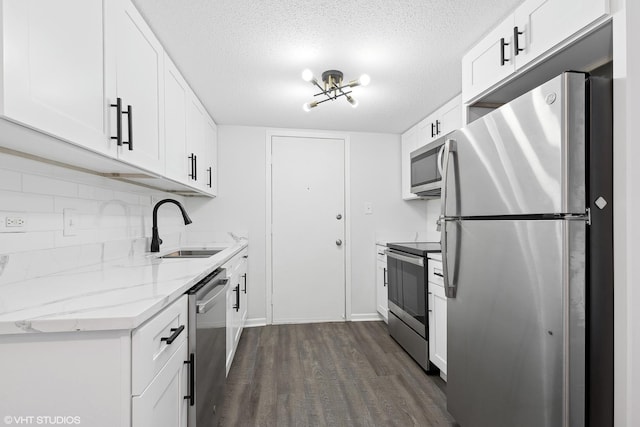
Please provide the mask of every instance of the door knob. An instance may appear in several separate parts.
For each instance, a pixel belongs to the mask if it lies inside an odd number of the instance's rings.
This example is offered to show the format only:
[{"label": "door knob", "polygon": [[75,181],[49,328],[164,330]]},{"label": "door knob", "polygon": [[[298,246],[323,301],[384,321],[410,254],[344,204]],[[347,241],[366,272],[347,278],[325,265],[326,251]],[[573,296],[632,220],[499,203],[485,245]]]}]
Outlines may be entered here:
[{"label": "door knob", "polygon": [[336,245],[339,246],[343,245],[342,244],[342,240],[341,239],[337,239],[336,241]]},{"label": "door knob", "polygon": [[341,214],[337,214],[336,217],[336,219],[340,220],[341,218],[342,220],[342,215]]}]

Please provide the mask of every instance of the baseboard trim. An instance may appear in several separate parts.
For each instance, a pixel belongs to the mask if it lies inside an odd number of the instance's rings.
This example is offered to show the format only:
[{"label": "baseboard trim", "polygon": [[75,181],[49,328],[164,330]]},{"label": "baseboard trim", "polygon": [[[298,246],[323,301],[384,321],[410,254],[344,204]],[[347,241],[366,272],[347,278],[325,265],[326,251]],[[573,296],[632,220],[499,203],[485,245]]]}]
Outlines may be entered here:
[{"label": "baseboard trim", "polygon": [[355,322],[366,321],[375,321],[384,320],[382,316],[378,313],[374,313],[354,314],[351,315],[351,321]]},{"label": "baseboard trim", "polygon": [[256,327],[265,326],[267,325],[266,318],[256,318],[252,319],[247,319],[245,323],[244,327]]}]

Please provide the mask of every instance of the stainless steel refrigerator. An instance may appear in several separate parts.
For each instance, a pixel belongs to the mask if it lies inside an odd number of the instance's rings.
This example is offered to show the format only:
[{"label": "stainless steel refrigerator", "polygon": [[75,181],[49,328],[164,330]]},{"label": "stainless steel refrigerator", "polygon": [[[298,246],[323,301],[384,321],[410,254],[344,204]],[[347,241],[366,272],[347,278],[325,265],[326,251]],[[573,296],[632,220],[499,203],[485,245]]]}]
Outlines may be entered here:
[{"label": "stainless steel refrigerator", "polygon": [[442,153],[442,213],[440,220],[445,286],[448,298],[448,410],[462,427],[482,427],[613,426],[613,311],[612,172],[611,142],[612,138],[611,83],[607,78],[589,78],[585,73],[567,72],[447,136]]}]

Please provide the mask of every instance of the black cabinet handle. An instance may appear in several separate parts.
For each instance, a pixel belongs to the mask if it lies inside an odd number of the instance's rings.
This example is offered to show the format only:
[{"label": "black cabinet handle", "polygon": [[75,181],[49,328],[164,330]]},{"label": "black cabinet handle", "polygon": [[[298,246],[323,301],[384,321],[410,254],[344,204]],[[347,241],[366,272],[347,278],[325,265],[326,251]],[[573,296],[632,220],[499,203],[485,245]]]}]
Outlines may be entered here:
[{"label": "black cabinet handle", "polygon": [[189,399],[190,406],[195,406],[195,354],[191,352],[189,360],[184,362],[184,364],[190,364],[189,370],[190,368],[189,377],[189,395],[184,396],[184,400]]},{"label": "black cabinet handle", "polygon": [[173,333],[168,337],[162,337],[160,341],[164,341],[169,345],[173,343],[185,328],[184,324],[177,328],[172,328],[169,330]]},{"label": "black cabinet handle", "polygon": [[383,286],[385,286],[386,287],[388,282],[387,281],[387,267],[383,268]]},{"label": "black cabinet handle", "polygon": [[247,275],[246,273],[242,275],[242,277],[244,280],[244,286],[243,293],[246,294],[247,292]]},{"label": "black cabinet handle", "polygon": [[509,46],[509,43],[506,43],[504,38],[501,38],[500,42],[501,56],[501,66],[505,65],[506,62],[509,62],[509,59],[506,59],[505,54],[505,46]]},{"label": "black cabinet handle", "polygon": [[129,151],[133,151],[133,117],[132,106],[128,104],[127,111],[122,112],[122,114],[127,114],[128,118],[128,141],[122,141],[122,144],[127,144],[129,147]]},{"label": "black cabinet handle", "polygon": [[193,158],[194,165],[193,172],[193,177],[194,181],[197,181],[197,157],[194,153]]},{"label": "black cabinet handle", "polygon": [[436,128],[435,126],[436,131],[436,135],[439,135],[440,133],[440,124],[439,120],[436,120]]},{"label": "black cabinet handle", "polygon": [[118,97],[116,100],[116,104],[110,104],[110,106],[116,108],[116,118],[117,136],[113,137],[112,135],[111,139],[117,141],[117,146],[122,146],[122,100]]},{"label": "black cabinet handle", "polygon": [[239,284],[234,288],[234,292],[236,292],[236,303],[233,307],[238,313],[240,306],[240,286]]},{"label": "black cabinet handle", "polygon": [[435,137],[436,133],[435,132],[435,126],[433,122],[431,124],[431,136],[432,138]]},{"label": "black cabinet handle", "polygon": [[524,48],[520,48],[519,45],[519,35],[523,34],[524,33],[518,30],[518,26],[515,26],[513,30],[515,32],[513,33],[514,39],[514,54],[517,56],[520,52],[525,50]]},{"label": "black cabinet handle", "polygon": [[189,175],[189,177],[193,179],[194,180],[196,180],[195,161],[196,156],[195,155],[194,153],[191,153],[188,158],[190,159],[191,167],[191,171]]},{"label": "black cabinet handle", "polygon": [[207,169],[209,178],[208,184],[207,184],[210,189],[212,186],[212,167],[210,167]]}]

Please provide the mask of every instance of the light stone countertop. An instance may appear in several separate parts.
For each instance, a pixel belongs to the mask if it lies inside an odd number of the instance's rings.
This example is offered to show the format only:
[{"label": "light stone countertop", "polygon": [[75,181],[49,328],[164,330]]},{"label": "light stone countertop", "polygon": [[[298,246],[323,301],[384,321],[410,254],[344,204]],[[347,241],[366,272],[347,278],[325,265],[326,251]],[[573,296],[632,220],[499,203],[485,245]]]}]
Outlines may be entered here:
[{"label": "light stone countertop", "polygon": [[0,335],[24,333],[90,331],[134,329],[173,302],[200,280],[248,246],[247,239],[234,243],[199,245],[190,245],[188,248],[225,249],[210,258],[161,259],[157,257],[176,249],[164,249],[158,254],[147,253],[27,280],[4,285],[0,289]]}]

